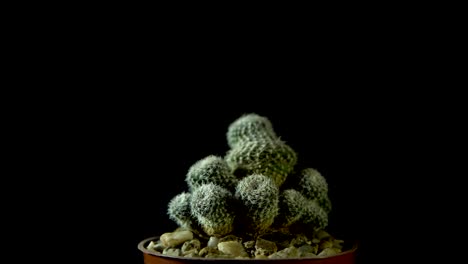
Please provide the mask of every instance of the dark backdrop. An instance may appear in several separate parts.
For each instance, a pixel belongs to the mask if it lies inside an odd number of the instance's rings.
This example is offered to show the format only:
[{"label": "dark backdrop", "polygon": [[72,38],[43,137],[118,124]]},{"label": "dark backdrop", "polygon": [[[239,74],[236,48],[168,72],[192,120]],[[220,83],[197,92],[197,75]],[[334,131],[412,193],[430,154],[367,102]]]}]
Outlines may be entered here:
[{"label": "dark backdrop", "polygon": [[[82,31],[82,19],[74,19],[78,27],[50,32],[58,41],[51,41],[41,28],[40,38],[25,43],[42,43],[46,48],[24,49],[38,55],[27,64],[18,58],[17,63],[30,68],[33,73],[19,73],[17,86],[35,89],[19,90],[19,102],[5,112],[8,117],[14,111],[25,112],[24,118],[13,117],[20,140],[14,142],[5,136],[5,141],[12,142],[16,151],[31,158],[17,167],[33,170],[16,178],[32,187],[34,196],[25,207],[14,206],[27,213],[25,225],[45,233],[40,239],[49,237],[52,230],[57,230],[59,237],[53,243],[62,245],[78,259],[82,252],[111,259],[101,263],[143,263],[136,243],[150,236],[157,236],[176,227],[166,214],[167,202],[186,188],[183,177],[194,162],[211,154],[222,155],[227,149],[225,134],[229,124],[242,114],[253,112],[269,117],[277,133],[298,152],[300,161],[318,169],[328,179],[333,207],[329,226],[338,234],[359,240],[361,263],[382,263],[382,250],[392,249],[391,257],[403,252],[411,252],[421,239],[412,232],[435,215],[445,216],[447,203],[437,204],[444,188],[428,188],[428,182],[437,185],[447,180],[447,172],[431,169],[438,161],[430,162],[428,158],[449,153],[435,151],[435,143],[455,114],[442,111],[455,100],[444,101],[443,95],[451,78],[440,74],[438,69],[448,63],[438,63],[433,51],[441,48],[433,45],[435,27],[427,26],[428,36],[420,38],[425,20],[415,26],[393,28],[395,19],[384,18],[386,26],[364,18],[360,26],[346,20],[329,29],[330,17],[319,23],[293,21],[292,26],[253,27],[253,33],[244,32],[251,26],[238,28],[237,23],[228,28],[209,20],[203,25],[182,21],[180,27],[169,27],[177,18],[153,20],[154,15],[137,17],[133,25],[125,13],[105,11],[123,19],[124,23],[114,24],[118,19],[103,19],[104,24],[92,23]],[[439,233],[436,243],[442,240],[440,227],[447,227],[437,222],[423,231],[427,234]],[[429,208],[429,217],[419,222],[414,219],[424,206]],[[444,144],[453,136],[451,131],[441,138]],[[44,217],[48,208],[53,212],[52,217]],[[421,168],[431,168],[429,173],[420,173]],[[436,247],[427,240],[429,252]],[[441,246],[437,253],[443,255],[446,249]],[[21,80],[31,80],[33,84],[22,84]],[[393,249],[405,245],[408,251]],[[37,197],[46,197],[46,201],[37,201]]]}]

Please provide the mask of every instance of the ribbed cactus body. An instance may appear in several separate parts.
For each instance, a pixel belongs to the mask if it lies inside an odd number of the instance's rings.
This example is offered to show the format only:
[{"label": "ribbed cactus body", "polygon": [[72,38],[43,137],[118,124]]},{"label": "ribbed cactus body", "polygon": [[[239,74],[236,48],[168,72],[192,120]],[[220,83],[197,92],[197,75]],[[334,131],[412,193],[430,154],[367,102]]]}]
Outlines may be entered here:
[{"label": "ribbed cactus body", "polygon": [[236,188],[235,197],[239,202],[241,208],[240,212],[242,215],[247,229],[257,233],[261,233],[271,226],[278,213],[279,190],[273,180],[263,175],[255,174],[244,178],[238,184]]},{"label": "ribbed cactus body", "polygon": [[292,189],[288,189],[281,192],[279,198],[279,212],[278,216],[275,220],[275,226],[282,227],[287,227],[300,220],[305,212],[305,208],[308,202],[306,198],[302,194],[296,190]]},{"label": "ribbed cactus body", "polygon": [[214,155],[210,155],[198,161],[191,166],[186,176],[186,181],[189,187],[192,191],[200,186],[204,184],[212,183],[220,186],[233,191],[238,181],[234,175],[226,162],[223,158]]},{"label": "ribbed cactus body", "polygon": [[328,185],[325,178],[315,169],[311,168],[306,168],[301,171],[299,175],[299,180],[296,189],[300,192],[307,198],[310,200],[316,200],[319,206],[321,206],[328,214],[331,210],[331,202],[328,196]]},{"label": "ribbed cactus body", "polygon": [[303,223],[309,227],[314,229],[317,230],[324,229],[328,224],[328,215],[326,211],[320,206],[319,206],[315,200],[307,200],[307,202],[304,208],[303,217],[302,215],[301,222]]},{"label": "ribbed cactus body", "polygon": [[277,186],[281,186],[284,182],[289,174],[293,171],[294,167],[297,162],[297,155],[293,149],[279,139],[263,141],[249,141],[241,142],[234,148],[228,151],[225,157],[225,159],[230,168],[235,172],[237,170],[243,170],[245,175],[256,174],[261,174],[272,178]]},{"label": "ribbed cactus body", "polygon": [[229,125],[227,134],[227,138],[228,144],[230,148],[234,148],[239,142],[252,141],[258,141],[273,140],[277,138],[272,126],[271,122],[265,117],[252,113],[250,114],[246,114],[242,116]]},{"label": "ribbed cactus body", "polygon": [[188,228],[192,226],[193,220],[190,207],[191,193],[184,192],[177,195],[171,199],[169,203],[167,212],[169,216],[169,218],[176,222],[179,226]]},{"label": "ribbed cactus body", "polygon": [[217,185],[211,183],[209,184],[205,184],[200,186],[193,191],[190,205],[192,214],[196,219],[205,232],[207,234],[211,236],[220,236],[232,232],[235,216],[232,209],[233,194],[226,189]]}]

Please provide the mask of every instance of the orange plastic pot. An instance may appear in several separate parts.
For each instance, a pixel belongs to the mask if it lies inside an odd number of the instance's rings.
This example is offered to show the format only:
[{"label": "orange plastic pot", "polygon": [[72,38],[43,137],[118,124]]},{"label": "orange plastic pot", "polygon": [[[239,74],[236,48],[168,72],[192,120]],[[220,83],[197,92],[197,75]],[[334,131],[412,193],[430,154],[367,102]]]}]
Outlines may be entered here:
[{"label": "orange plastic pot", "polygon": [[156,252],[147,250],[146,247],[150,241],[154,241],[158,240],[158,237],[153,237],[142,240],[138,245],[138,249],[143,253],[144,264],[213,264],[217,263],[228,264],[244,264],[242,263],[251,264],[257,263],[272,264],[283,264],[287,263],[296,264],[356,264],[356,253],[358,246],[357,242],[353,241],[349,249],[335,255],[327,257],[307,258],[274,259],[237,259],[207,258],[190,258],[170,256],[163,255]]}]

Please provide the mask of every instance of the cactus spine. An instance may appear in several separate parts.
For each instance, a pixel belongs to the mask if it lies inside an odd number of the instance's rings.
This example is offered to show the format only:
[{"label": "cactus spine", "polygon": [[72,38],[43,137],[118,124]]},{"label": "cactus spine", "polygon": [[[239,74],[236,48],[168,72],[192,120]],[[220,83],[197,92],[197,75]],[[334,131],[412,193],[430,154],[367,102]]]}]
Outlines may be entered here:
[{"label": "cactus spine", "polygon": [[241,170],[245,175],[256,174],[261,174],[272,178],[275,183],[278,187],[284,183],[288,175],[292,172],[297,161],[297,155],[293,149],[277,137],[269,120],[264,117],[261,117],[255,114],[249,114],[241,117],[230,125],[227,135],[228,142],[231,147],[225,158],[228,164],[234,172]]},{"label": "cactus spine", "polygon": [[176,222],[179,226],[187,228],[191,227],[193,223],[193,219],[191,214],[190,203],[191,193],[182,192],[184,193],[179,194],[172,198],[168,205],[168,212],[169,218]]},{"label": "cactus spine", "polygon": [[234,190],[236,184],[238,180],[231,171],[229,167],[224,159],[217,156],[211,155],[198,161],[191,166],[186,176],[186,181],[189,187],[192,191],[197,188],[204,184],[212,183],[220,186],[225,188],[229,190]]},{"label": "cactus spine", "polygon": [[303,213],[302,220],[301,222],[310,228],[311,228],[317,231],[317,230],[324,229],[328,224],[328,215],[326,211],[321,207],[319,206],[315,200],[311,201],[309,199],[304,208],[305,209]]},{"label": "cactus spine", "polygon": [[296,190],[292,189],[288,189],[281,192],[279,199],[279,214],[275,222],[275,226],[284,227],[288,227],[300,220],[304,213],[304,209],[307,204],[307,200],[301,193]]},{"label": "cactus spine", "polygon": [[242,116],[236,120],[229,126],[227,134],[227,138],[228,144],[230,148],[234,148],[239,142],[254,141],[273,140],[277,138],[272,126],[271,122],[265,117],[260,116],[252,113],[253,114],[246,114]]},{"label": "cactus spine", "polygon": [[293,189],[288,189],[281,192],[279,206],[279,215],[275,221],[275,226],[280,227],[288,227],[294,225],[301,225],[317,230],[325,228],[328,224],[328,214],[322,207],[318,205],[317,201],[308,199],[298,191]]},{"label": "cactus spine", "polygon": [[256,174],[243,178],[236,187],[235,198],[238,199],[241,205],[245,223],[248,223],[247,230],[259,233],[263,232],[270,227],[278,213],[278,208],[279,190],[273,180],[263,175]]},{"label": "cactus spine", "polygon": [[301,171],[299,180],[296,189],[300,192],[307,198],[310,200],[316,200],[319,206],[321,206],[328,214],[331,210],[331,202],[328,196],[328,185],[325,178],[315,169],[311,168],[306,168]]},{"label": "cactus spine", "polygon": [[207,234],[211,236],[220,236],[232,232],[235,215],[232,210],[232,203],[233,197],[231,193],[223,187],[211,183],[209,184],[205,184],[194,190],[190,205],[192,214],[197,220],[205,232]]}]

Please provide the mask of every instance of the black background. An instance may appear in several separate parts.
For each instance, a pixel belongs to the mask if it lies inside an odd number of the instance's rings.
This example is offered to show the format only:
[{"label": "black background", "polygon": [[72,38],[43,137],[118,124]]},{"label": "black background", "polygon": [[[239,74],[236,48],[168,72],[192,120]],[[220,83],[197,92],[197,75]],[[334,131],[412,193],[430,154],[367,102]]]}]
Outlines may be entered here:
[{"label": "black background", "polygon": [[[4,200],[21,203],[11,205],[20,225],[11,231],[38,232],[37,236],[26,235],[37,245],[48,244],[42,252],[58,254],[54,247],[63,247],[63,258],[105,263],[142,263],[142,254],[137,249],[138,241],[175,229],[175,225],[166,215],[167,204],[172,197],[185,190],[185,174],[193,163],[211,154],[223,155],[228,148],[225,137],[228,125],[242,114],[253,112],[269,117],[278,135],[297,151],[300,161],[318,169],[328,180],[333,209],[330,218],[330,229],[342,237],[360,240],[359,263],[381,263],[390,258],[397,258],[403,253],[428,252],[445,257],[445,233],[458,234],[448,213],[461,211],[450,207],[456,199],[442,200],[449,192],[461,197],[464,191],[454,192],[454,179],[463,177],[461,170],[450,175],[445,170],[455,164],[463,164],[459,154],[441,169],[442,160],[458,150],[464,151],[455,135],[461,131],[464,119],[460,115],[464,97],[451,89],[461,87],[453,81],[460,70],[449,59],[458,57],[454,35],[435,13],[402,7],[388,15],[383,14],[388,7],[358,13],[334,7],[328,11],[304,9],[302,16],[296,10],[288,12],[293,18],[261,9],[268,18],[251,13],[226,17],[221,10],[205,15],[179,5],[173,9],[157,8],[130,10],[126,4],[121,12],[116,6],[101,8],[87,7],[73,15],[71,10],[55,12],[53,17],[37,11],[40,19],[25,22],[23,30],[16,30],[11,43],[19,52],[8,52],[14,57],[6,66],[15,95],[5,98],[5,118],[14,121],[3,129],[13,133],[3,139],[13,145],[4,162],[14,166],[12,178],[20,183],[20,191]],[[419,18],[415,14],[429,14],[430,18]]]},{"label": "black background", "polygon": [[[432,93],[421,86],[421,80],[433,78],[419,66],[428,60],[416,44],[401,45],[384,34],[373,34],[369,41],[350,28],[336,27],[338,31],[326,31],[312,41],[300,32],[284,31],[283,41],[277,42],[276,35],[239,34],[243,38],[234,38],[228,34],[218,34],[215,42],[207,41],[213,32],[208,30],[205,36],[187,25],[179,31],[163,30],[153,34],[138,28],[112,27],[115,31],[99,29],[73,43],[73,53],[66,49],[63,56],[54,61],[56,70],[35,77],[37,82],[64,89],[37,92],[44,100],[38,102],[42,111],[27,113],[36,120],[27,131],[35,131],[30,139],[37,146],[31,156],[45,158],[39,166],[48,177],[37,177],[39,182],[53,187],[53,194],[38,190],[50,196],[50,203],[59,205],[53,209],[56,216],[49,224],[59,226],[59,235],[67,234],[86,252],[98,259],[107,258],[124,263],[142,263],[142,255],[137,248],[138,241],[173,230],[177,226],[166,215],[167,204],[172,197],[187,189],[184,179],[190,165],[208,155],[223,155],[228,149],[225,136],[229,124],[243,114],[252,112],[269,117],[277,134],[297,151],[299,161],[317,169],[326,177],[333,206],[329,227],[332,234],[360,241],[359,263],[381,263],[382,249],[395,246],[406,229],[420,225],[412,216],[427,204],[422,192],[432,191],[418,184],[430,176],[419,173],[420,153],[428,150],[427,135],[432,131],[431,122],[437,115],[437,91]],[[363,29],[364,35],[375,31]],[[53,154],[44,155],[44,149]]]}]

